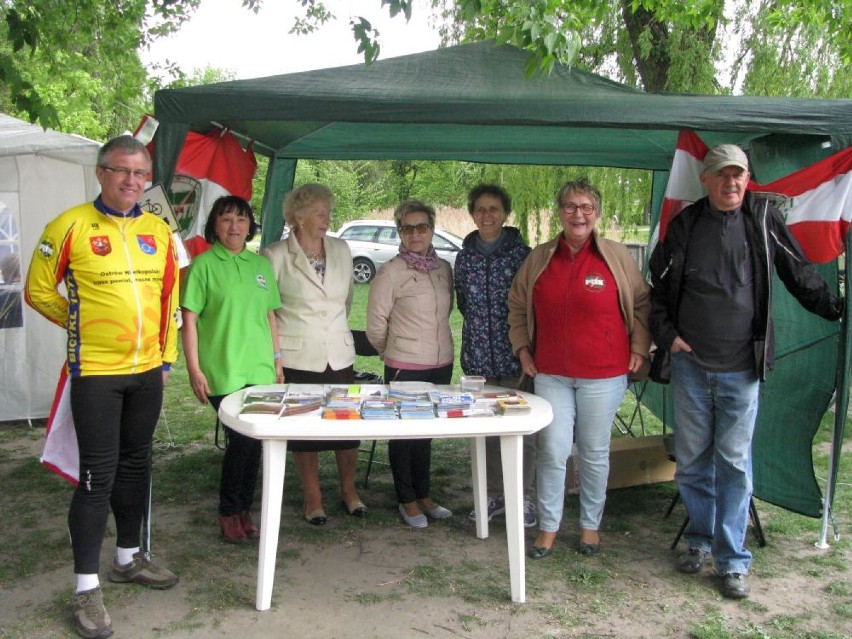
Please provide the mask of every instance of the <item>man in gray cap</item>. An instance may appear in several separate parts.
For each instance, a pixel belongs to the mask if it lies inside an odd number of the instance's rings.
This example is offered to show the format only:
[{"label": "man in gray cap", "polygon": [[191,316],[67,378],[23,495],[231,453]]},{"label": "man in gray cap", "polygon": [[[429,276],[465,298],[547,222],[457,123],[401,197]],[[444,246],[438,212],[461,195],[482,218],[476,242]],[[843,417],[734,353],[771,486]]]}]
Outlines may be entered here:
[{"label": "man in gray cap", "polygon": [[732,598],[746,598],[750,592],[746,578],[753,555],[744,546],[752,491],[751,443],[757,414],[759,385],[773,367],[774,341],[771,316],[771,274],[773,266],[783,283],[805,309],[831,321],[842,316],[843,300],[833,295],[786,228],[782,215],[765,199],[748,192],[749,166],[745,152],[736,145],[724,144],[713,148],[705,156],[700,180],[708,195],[686,208],[670,221],[665,236],[651,256],[652,299],[651,332],[662,357],[655,357],[651,378],[666,383],[669,370],[675,407],[676,482],[690,519],[685,534],[689,549],[678,558],[677,569],[684,573],[699,573],[712,558],[722,581],[722,594]]}]

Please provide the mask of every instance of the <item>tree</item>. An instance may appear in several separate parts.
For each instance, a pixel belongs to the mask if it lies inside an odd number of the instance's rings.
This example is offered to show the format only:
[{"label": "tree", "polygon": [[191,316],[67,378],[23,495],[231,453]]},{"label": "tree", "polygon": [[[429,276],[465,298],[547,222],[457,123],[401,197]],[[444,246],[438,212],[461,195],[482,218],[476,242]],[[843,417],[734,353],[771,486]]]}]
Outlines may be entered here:
[{"label": "tree", "polygon": [[171,32],[187,19],[201,0],[12,0],[0,0],[0,10],[8,37],[0,40],[0,107],[50,127],[102,138],[122,131],[138,119],[147,85],[146,72],[139,58],[138,50],[152,39]]}]

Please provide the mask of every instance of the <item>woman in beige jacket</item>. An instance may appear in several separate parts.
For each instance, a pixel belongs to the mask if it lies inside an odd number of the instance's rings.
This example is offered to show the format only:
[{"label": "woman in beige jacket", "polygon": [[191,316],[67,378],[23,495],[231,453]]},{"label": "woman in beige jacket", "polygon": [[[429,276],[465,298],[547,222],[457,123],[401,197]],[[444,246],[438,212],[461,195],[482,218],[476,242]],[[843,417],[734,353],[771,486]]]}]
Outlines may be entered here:
[{"label": "woman in beige jacket", "polygon": [[[330,224],[333,196],[327,186],[316,184],[304,184],[288,194],[284,203],[284,218],[292,230],[289,237],[268,247],[263,253],[271,262],[277,281],[282,304],[275,314],[281,351],[275,356],[283,359],[285,381],[292,383],[321,383],[348,384],[353,381],[355,355],[354,340],[347,323],[353,295],[352,258],[346,241],[326,236]],[[318,451],[335,450],[343,505],[351,516],[362,517],[368,512],[356,493],[355,480],[359,441],[288,441],[303,487],[305,520],[312,524],[321,526],[327,522],[318,477]]]},{"label": "woman in beige jacket", "polygon": [[[454,350],[449,321],[453,300],[452,270],[450,264],[437,256],[431,241],[436,221],[434,208],[416,200],[406,200],[397,207],[394,216],[401,239],[400,254],[384,264],[379,270],[370,290],[367,311],[367,336],[384,361],[385,381],[421,381],[449,385],[452,377]],[[388,451],[400,513],[405,523],[417,529],[428,526],[427,516],[433,519],[444,519],[453,515],[449,510],[436,504],[430,496],[431,439],[411,440],[389,440]]]}]

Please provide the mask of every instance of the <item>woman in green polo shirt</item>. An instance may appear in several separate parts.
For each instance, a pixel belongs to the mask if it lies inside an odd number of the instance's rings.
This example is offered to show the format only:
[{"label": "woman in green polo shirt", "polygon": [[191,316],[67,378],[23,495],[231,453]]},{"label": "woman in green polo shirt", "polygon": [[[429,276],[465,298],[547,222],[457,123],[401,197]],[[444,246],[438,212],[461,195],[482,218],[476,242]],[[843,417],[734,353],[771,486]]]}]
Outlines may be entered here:
[{"label": "woman in green polo shirt", "polygon": [[[261,384],[282,383],[284,379],[279,351],[274,311],[280,307],[280,298],[274,275],[268,261],[245,246],[258,230],[250,205],[240,197],[226,196],[215,200],[205,227],[205,240],[212,244],[210,249],[194,258],[185,278],[181,292],[183,346],[191,385],[196,396],[202,404],[209,402],[216,411],[225,395],[247,386]],[[224,539],[232,544],[259,538],[259,531],[252,521],[251,508],[257,480],[261,450],[261,442],[241,434],[225,426],[228,444],[223,460],[220,488],[219,519]]]}]

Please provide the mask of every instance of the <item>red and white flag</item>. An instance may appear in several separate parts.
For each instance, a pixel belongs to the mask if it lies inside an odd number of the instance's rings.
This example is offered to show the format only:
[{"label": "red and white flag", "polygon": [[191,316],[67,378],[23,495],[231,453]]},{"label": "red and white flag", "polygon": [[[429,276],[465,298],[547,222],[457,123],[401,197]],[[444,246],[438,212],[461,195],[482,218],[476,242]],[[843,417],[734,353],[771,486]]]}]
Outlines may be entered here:
[{"label": "red and white flag", "polygon": [[60,374],[54,399],[47,424],[44,449],[40,461],[44,466],[76,485],[79,480],[79,455],[75,430],[70,405],[70,385],[67,373],[67,367],[63,364]]},{"label": "red and white flag", "polygon": [[786,196],[786,201],[778,202],[778,207],[784,215],[789,229],[801,246],[810,261],[818,263],[830,262],[840,256],[846,248],[846,238],[852,219],[852,146],[769,184],[753,187],[754,191]]},{"label": "red and white flag", "polygon": [[[827,262],[837,258],[845,249],[845,239],[852,220],[852,146],[818,162],[773,182],[762,186],[753,181],[749,181],[748,190],[768,196],[782,213],[791,232],[800,244],[809,260],[819,263]],[[650,243],[652,249],[656,242],[664,238],[669,221],[684,208],[705,195],[700,179],[703,159],[709,148],[693,131],[682,131],[679,135],[675,154],[660,214],[659,223]]]},{"label": "red and white flag", "polygon": [[245,151],[234,136],[226,131],[215,130],[204,134],[189,132],[175,168],[177,182],[186,182],[186,176],[200,182],[200,194],[191,211],[183,210],[185,227],[184,240],[190,255],[195,256],[210,247],[204,239],[204,228],[212,205],[219,196],[234,195],[249,201],[252,194],[252,181],[258,165],[250,143]]},{"label": "red and white flag", "polygon": [[[249,201],[252,194],[252,181],[257,168],[256,159],[250,143],[245,150],[229,131],[216,129],[204,134],[192,132],[188,133],[177,162],[174,177],[169,189],[172,196],[172,207],[181,230],[181,237],[191,257],[206,250],[210,246],[204,239],[204,229],[210,209],[217,198],[226,195],[234,195]],[[145,115],[133,135],[147,144],[158,124],[153,117]],[[154,148],[149,144],[149,149],[153,156]]]},{"label": "red and white flag", "polygon": [[704,196],[704,191],[700,181],[703,159],[709,149],[703,141],[692,131],[681,131],[678,136],[677,145],[661,210],[658,227],[658,239],[654,238],[653,244],[664,239],[668,222],[684,208]]}]

